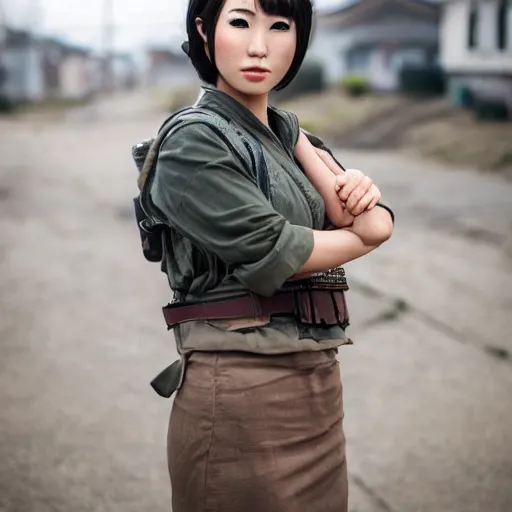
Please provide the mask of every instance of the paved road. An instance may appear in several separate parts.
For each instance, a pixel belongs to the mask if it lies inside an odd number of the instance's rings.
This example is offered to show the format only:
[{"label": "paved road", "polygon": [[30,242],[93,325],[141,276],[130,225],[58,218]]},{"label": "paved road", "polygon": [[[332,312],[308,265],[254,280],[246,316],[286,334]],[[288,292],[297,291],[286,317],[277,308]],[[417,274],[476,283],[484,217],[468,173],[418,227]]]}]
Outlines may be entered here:
[{"label": "paved road", "polygon": [[[175,356],[172,340],[163,328],[159,308],[169,298],[164,275],[141,258],[129,202],[135,191],[135,171],[130,158],[130,144],[153,134],[163,116],[128,97],[86,115],[75,112],[61,121],[0,122],[0,512],[63,512],[171,510],[165,455],[166,426],[171,403],[158,397],[148,386],[149,380]],[[339,352],[345,388],[346,426],[349,448],[352,512],[512,512],[512,339],[512,242],[512,185],[493,176],[464,171],[450,171],[412,157],[380,153],[363,154],[339,150],[341,161],[372,174],[398,213],[394,240],[368,257],[347,267],[352,287],[350,297],[355,345]]]}]

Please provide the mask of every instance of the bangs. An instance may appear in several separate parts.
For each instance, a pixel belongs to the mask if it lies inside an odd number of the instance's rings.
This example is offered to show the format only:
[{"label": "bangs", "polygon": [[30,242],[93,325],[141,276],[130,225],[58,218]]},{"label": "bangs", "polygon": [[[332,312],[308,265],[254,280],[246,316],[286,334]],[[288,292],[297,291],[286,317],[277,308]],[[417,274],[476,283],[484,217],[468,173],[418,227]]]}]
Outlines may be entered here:
[{"label": "bangs", "polygon": [[261,0],[255,0],[266,14],[271,15],[280,16],[291,19],[295,21],[297,20],[301,11],[300,7],[304,8],[305,4],[310,3],[310,0]]}]

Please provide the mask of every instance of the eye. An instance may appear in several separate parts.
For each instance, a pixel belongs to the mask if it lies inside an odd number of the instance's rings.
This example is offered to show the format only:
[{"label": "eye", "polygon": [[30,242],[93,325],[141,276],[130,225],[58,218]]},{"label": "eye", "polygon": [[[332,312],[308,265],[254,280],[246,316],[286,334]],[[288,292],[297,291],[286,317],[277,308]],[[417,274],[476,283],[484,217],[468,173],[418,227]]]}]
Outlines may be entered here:
[{"label": "eye", "polygon": [[289,24],[281,21],[282,22],[277,22],[272,25],[272,30],[284,31],[288,31],[291,28]]},{"label": "eye", "polygon": [[239,18],[231,20],[229,22],[231,26],[239,28],[247,28],[250,26],[249,25],[248,21],[242,18]]}]

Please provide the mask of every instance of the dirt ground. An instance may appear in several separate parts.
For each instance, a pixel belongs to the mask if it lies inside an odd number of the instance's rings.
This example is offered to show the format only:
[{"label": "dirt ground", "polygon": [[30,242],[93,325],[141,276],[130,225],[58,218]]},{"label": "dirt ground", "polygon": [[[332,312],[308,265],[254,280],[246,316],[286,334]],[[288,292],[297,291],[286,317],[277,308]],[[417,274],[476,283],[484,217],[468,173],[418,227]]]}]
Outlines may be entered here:
[{"label": "dirt ground", "polygon": [[408,147],[424,156],[437,159],[453,165],[476,167],[485,171],[502,172],[505,177],[512,179],[512,122],[505,123],[493,122],[476,122],[470,112],[460,110],[456,114],[444,119],[432,120],[414,127],[404,136],[403,146]]},{"label": "dirt ground", "polygon": [[[171,403],[155,395],[148,382],[176,356],[173,340],[164,328],[160,308],[170,296],[164,274],[142,259],[130,201],[136,192],[136,171],[130,156],[131,144],[154,134],[164,115],[146,95],[135,94],[72,110],[59,118],[0,121],[0,512],[130,512],[171,510],[165,451],[166,429]],[[339,355],[344,386],[351,496],[350,512],[508,512],[512,511],[512,337],[512,184],[495,175],[478,173],[470,169],[447,169],[433,162],[396,153],[338,151],[338,156],[345,165],[362,169],[373,177],[396,212],[396,233],[390,242],[366,258],[347,266],[354,346],[342,349]]]},{"label": "dirt ground", "polygon": [[303,126],[314,133],[322,134],[338,146],[377,149],[400,149],[456,167],[471,167],[484,171],[501,172],[506,178],[512,178],[512,122],[478,122],[471,111],[450,106],[445,99],[417,99],[396,95],[370,95],[359,98],[351,98],[334,89],[324,93],[308,95],[284,103],[283,107],[296,112]]}]

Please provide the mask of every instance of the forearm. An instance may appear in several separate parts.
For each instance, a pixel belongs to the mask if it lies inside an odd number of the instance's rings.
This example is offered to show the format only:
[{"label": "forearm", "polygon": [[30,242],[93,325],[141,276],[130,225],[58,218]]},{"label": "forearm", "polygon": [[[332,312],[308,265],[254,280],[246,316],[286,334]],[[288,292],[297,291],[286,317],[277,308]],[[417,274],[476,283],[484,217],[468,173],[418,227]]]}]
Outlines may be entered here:
[{"label": "forearm", "polygon": [[355,234],[360,238],[365,245],[374,246],[379,246],[391,237],[393,230],[393,220],[391,214],[385,208],[378,207],[365,211],[356,217],[351,227],[346,228],[346,230]]},{"label": "forearm", "polygon": [[352,216],[347,212],[344,206],[339,199],[335,186],[336,184],[336,177],[329,169],[322,160],[304,134],[301,132],[298,143],[294,150],[295,156],[302,166],[306,176],[323,198],[327,217],[334,226],[339,227],[344,227],[351,224],[352,220]]},{"label": "forearm", "polygon": [[298,275],[324,271],[338,267],[369,253],[377,247],[366,245],[358,235],[348,229],[338,229],[330,231],[314,231],[314,245],[313,250],[309,258],[299,270]]}]

